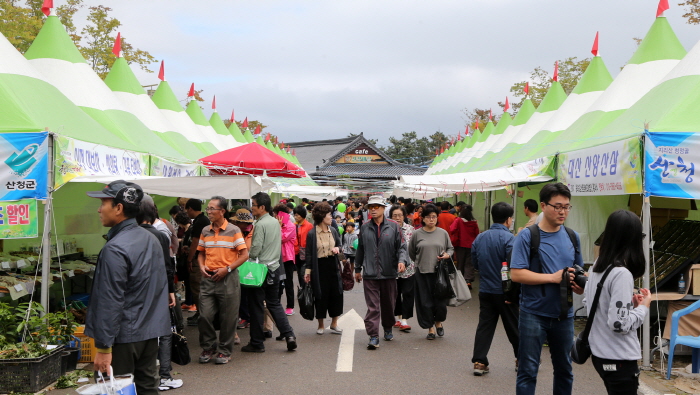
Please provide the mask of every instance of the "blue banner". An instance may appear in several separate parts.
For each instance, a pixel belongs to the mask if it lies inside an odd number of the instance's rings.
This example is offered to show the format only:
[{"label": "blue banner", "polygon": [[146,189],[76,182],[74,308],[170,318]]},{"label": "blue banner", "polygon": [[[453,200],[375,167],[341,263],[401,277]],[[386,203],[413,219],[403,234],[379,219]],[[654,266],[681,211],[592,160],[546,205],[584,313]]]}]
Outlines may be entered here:
[{"label": "blue banner", "polygon": [[700,199],[700,175],[695,175],[695,163],[700,164],[700,133],[672,132],[648,132],[645,147],[645,180],[646,190],[653,196],[695,199]]},{"label": "blue banner", "polygon": [[0,201],[9,201],[29,198],[40,199],[47,199],[48,159],[48,131],[39,133],[10,133],[0,134]]}]

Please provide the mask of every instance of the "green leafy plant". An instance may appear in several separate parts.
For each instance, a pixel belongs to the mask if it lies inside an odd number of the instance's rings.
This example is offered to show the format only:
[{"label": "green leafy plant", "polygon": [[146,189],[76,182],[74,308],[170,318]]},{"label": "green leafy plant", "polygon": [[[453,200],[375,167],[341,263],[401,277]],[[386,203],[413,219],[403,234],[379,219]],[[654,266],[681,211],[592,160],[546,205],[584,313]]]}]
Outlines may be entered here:
[{"label": "green leafy plant", "polygon": [[61,389],[76,387],[79,385],[78,380],[81,378],[90,378],[93,373],[85,370],[77,370],[70,372],[65,375],[60,377],[57,382],[54,388]]}]

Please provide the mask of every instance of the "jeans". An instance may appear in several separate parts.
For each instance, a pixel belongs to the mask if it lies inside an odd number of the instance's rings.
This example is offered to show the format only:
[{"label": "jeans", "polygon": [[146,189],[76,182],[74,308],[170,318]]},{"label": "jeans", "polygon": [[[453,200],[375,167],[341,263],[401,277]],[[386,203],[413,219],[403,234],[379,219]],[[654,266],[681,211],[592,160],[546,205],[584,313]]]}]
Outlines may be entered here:
[{"label": "jeans", "polygon": [[561,320],[557,318],[546,317],[528,313],[521,310],[519,322],[519,365],[516,386],[516,395],[523,395],[535,394],[536,384],[543,342],[548,341],[553,368],[553,393],[559,395],[572,394],[573,376],[572,367],[569,353],[573,343],[573,318],[568,318]]}]

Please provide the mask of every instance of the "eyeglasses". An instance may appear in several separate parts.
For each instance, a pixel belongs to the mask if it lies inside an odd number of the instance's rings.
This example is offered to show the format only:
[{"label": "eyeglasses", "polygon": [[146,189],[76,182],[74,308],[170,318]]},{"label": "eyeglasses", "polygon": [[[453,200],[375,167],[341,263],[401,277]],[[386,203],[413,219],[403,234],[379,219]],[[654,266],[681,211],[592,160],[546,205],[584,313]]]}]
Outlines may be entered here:
[{"label": "eyeglasses", "polygon": [[564,206],[560,205],[552,205],[548,203],[544,203],[547,205],[553,207],[555,211],[561,212],[564,211],[568,212],[572,210],[573,206],[569,205]]},{"label": "eyeglasses", "polygon": [[205,210],[208,212],[220,210],[224,210],[225,209],[211,207],[207,207]]},{"label": "eyeglasses", "polygon": [[368,206],[369,211],[370,210],[374,210],[379,209],[383,206],[375,205],[370,205],[372,206]]},{"label": "eyeglasses", "polygon": [[428,216],[424,217],[424,220],[437,220],[438,218],[439,217],[432,215],[434,216]]}]

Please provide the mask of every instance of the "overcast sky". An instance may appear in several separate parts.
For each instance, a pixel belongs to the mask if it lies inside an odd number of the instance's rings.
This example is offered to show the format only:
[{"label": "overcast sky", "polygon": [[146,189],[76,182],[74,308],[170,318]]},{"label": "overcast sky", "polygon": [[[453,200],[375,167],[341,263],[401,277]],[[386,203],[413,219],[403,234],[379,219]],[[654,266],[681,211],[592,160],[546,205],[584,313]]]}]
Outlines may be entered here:
[{"label": "overcast sky", "polygon": [[[87,5],[103,4],[113,8],[112,15],[122,21],[121,33],[128,41],[166,63],[166,78],[182,99],[192,82],[203,91],[205,113],[209,116],[211,96],[216,94],[218,110],[225,119],[235,107],[236,119],[260,120],[285,142],[338,138],[361,132],[385,145],[390,137],[413,131],[424,137],[438,130],[454,135],[465,126],[462,108],[497,108],[497,101],[503,101],[512,83],[526,79],[534,67],[552,68],[555,60],[573,56],[588,57],[596,31],[600,31],[600,53],[614,77],[636,49],[633,37],[644,37],[654,20],[658,0],[433,0],[236,1],[212,0],[187,1],[175,0],[122,1],[86,0]],[[686,25],[682,9],[673,2],[666,15],[687,51],[700,39],[700,26]],[[156,74],[136,73],[143,85],[158,83]],[[84,12],[76,17],[76,23],[84,18]]]}]

